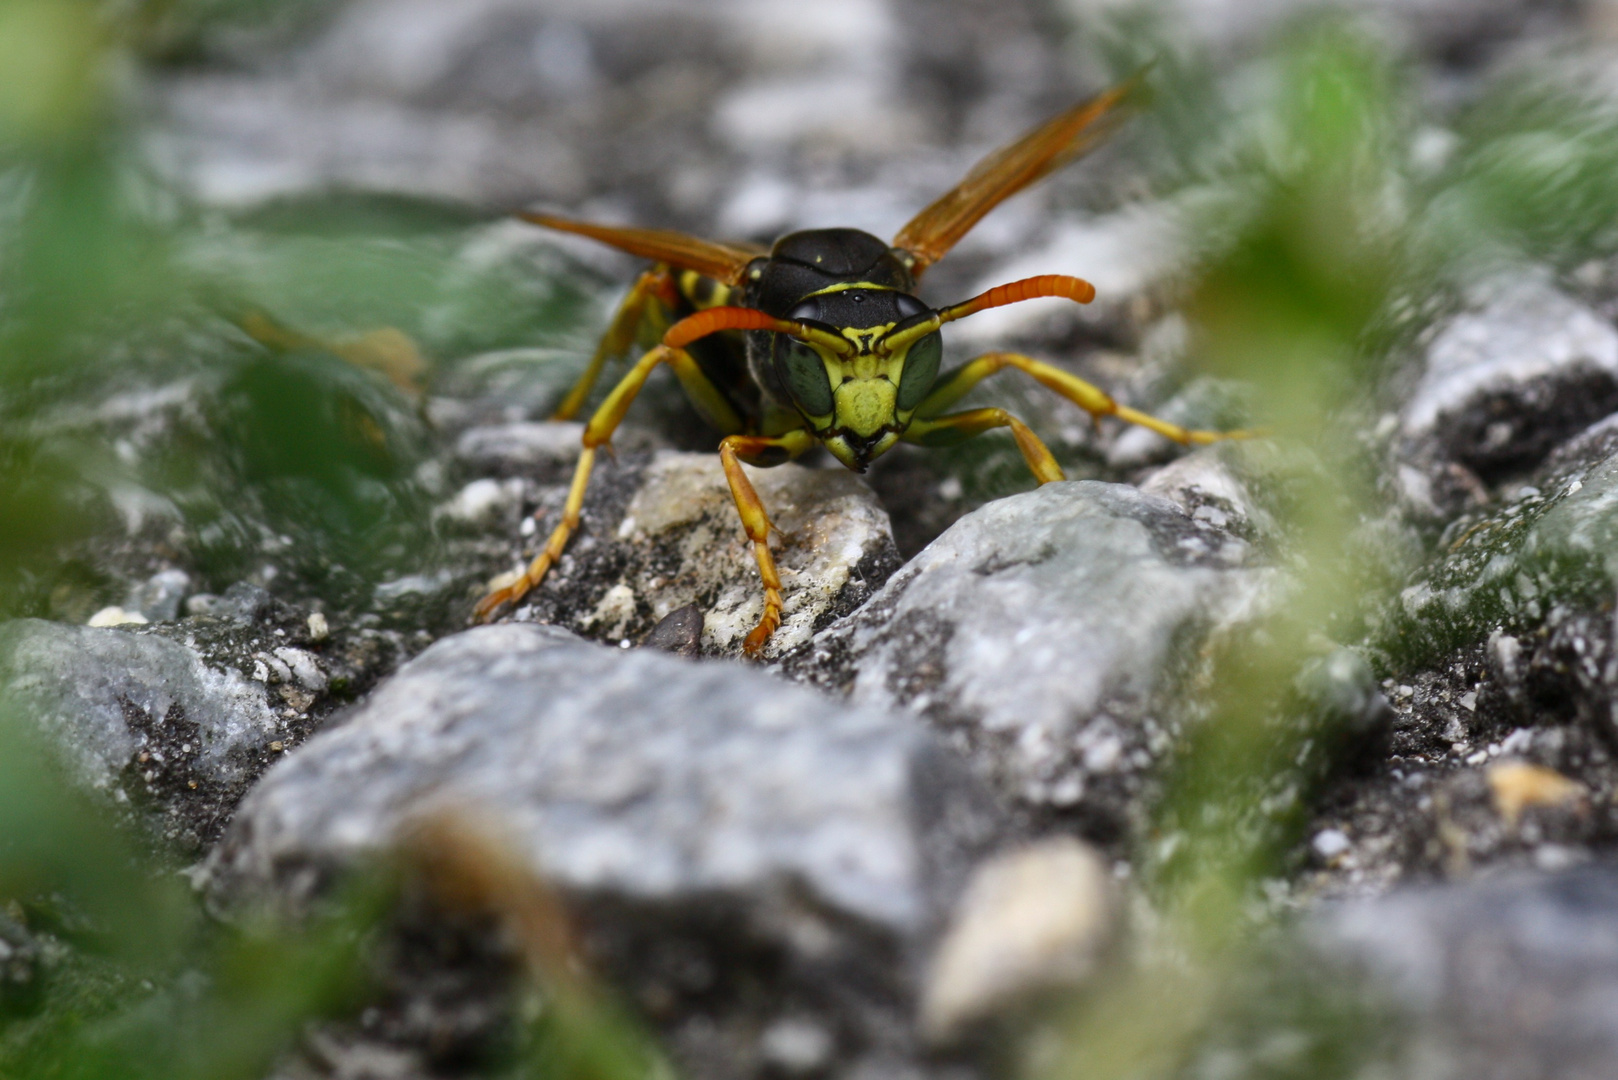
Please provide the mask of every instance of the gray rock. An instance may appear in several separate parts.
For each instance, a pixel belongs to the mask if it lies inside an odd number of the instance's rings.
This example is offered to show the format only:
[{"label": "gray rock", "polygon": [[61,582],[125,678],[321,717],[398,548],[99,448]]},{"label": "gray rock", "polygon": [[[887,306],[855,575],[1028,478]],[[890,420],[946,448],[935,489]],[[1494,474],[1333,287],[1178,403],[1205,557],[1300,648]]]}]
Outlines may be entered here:
[{"label": "gray rock", "polygon": [[1257,554],[1273,556],[1284,542],[1283,522],[1292,508],[1300,487],[1328,483],[1320,463],[1299,447],[1284,447],[1266,438],[1213,444],[1183,456],[1156,471],[1139,485],[1142,493],[1167,499],[1203,525],[1228,532],[1251,544]]},{"label": "gray rock", "polygon": [[274,597],[264,587],[245,581],[233,583],[215,602],[205,606],[201,614],[210,615],[231,622],[244,625],[252,625],[270,617],[276,607]]},{"label": "gray rock", "polygon": [[902,143],[920,124],[891,101],[898,70],[891,55],[905,45],[885,0],[809,9],[765,7],[716,8],[668,0],[601,5],[499,0],[447,7],[417,0],[368,0],[348,5],[289,49],[235,47],[258,63],[200,67],[165,79],[161,86],[169,132],[152,150],[167,170],[209,201],[237,204],[331,188],[402,192],[504,207],[539,198],[572,201],[642,187],[659,203],[693,208],[716,200],[739,158],[734,146],[780,151],[783,145],[867,146],[873,121]]},{"label": "gray rock", "polygon": [[1618,455],[1612,455],[1607,424],[1601,424],[1557,454],[1531,485],[1519,489],[1516,498],[1493,512],[1454,523],[1440,555],[1417,580],[1402,591],[1381,636],[1384,648],[1406,665],[1481,640],[1497,629],[1508,634],[1536,629],[1557,610],[1591,610],[1608,600],[1618,573]]},{"label": "gray rock", "polygon": [[501,624],[443,639],[394,675],[341,727],[312,739],[258,784],[209,862],[214,896],[227,904],[308,901],[336,872],[388,847],[422,818],[449,813],[485,824],[573,905],[595,960],[652,1010],[694,1076],[752,1076],[766,1056],[803,1058],[809,1040],[777,1032],[762,1049],[756,1035],[773,1021],[808,1019],[834,1033],[842,1062],[909,1051],[910,1008],[921,951],[964,878],[969,861],[1000,828],[983,792],[960,764],[907,715],[841,703],[739,666],[685,662],[651,650],[623,651],[584,643],[559,628]]},{"label": "gray rock", "polygon": [[[1410,875],[1460,876],[1487,867],[1562,867],[1585,859],[1608,843],[1612,823],[1605,809],[1618,786],[1611,753],[1618,682],[1611,603],[1618,576],[1612,553],[1618,540],[1614,493],[1618,491],[1618,447],[1613,422],[1603,421],[1559,448],[1511,499],[1486,512],[1462,516],[1441,536],[1436,554],[1373,617],[1369,642],[1394,714],[1385,757],[1371,773],[1341,787],[1313,828],[1336,828],[1352,841],[1350,849],[1326,859],[1319,886],[1330,894],[1381,888]],[[1522,821],[1508,820],[1496,799],[1497,765],[1518,757],[1566,776],[1590,791],[1592,811],[1529,814]]]},{"label": "gray rock", "polygon": [[105,794],[117,804],[151,809],[159,833],[187,848],[216,834],[223,820],[274,751],[270,744],[289,739],[285,719],[272,707],[266,687],[238,671],[210,666],[194,651],[160,636],[65,625],[28,619],[0,625],[0,680],[6,700],[46,735],[79,785]]},{"label": "gray rock", "polygon": [[1398,415],[1400,489],[1408,506],[1430,516],[1448,513],[1484,496],[1477,477],[1486,482],[1536,466],[1556,444],[1618,408],[1618,331],[1592,311],[1547,284],[1542,274],[1524,272],[1493,280],[1475,289],[1468,309],[1442,326],[1427,347],[1420,377]]},{"label": "gray rock", "polygon": [[567,422],[523,422],[475,427],[462,433],[455,447],[456,456],[469,467],[482,474],[502,477],[537,474],[546,479],[565,480],[572,462],[578,458],[584,424]]},{"label": "gray rock", "polygon": [[[1384,753],[1394,711],[1378,686],[1370,664],[1356,652],[1340,648],[1306,663],[1294,681],[1299,701],[1315,723],[1318,746],[1309,748],[1323,758],[1318,767],[1330,769],[1373,760]],[[1310,755],[1305,755],[1297,762],[1301,768],[1310,763]]]},{"label": "gray rock", "polygon": [[795,670],[805,677],[848,687],[855,703],[909,706],[975,748],[1010,792],[1037,805],[1074,806],[1123,826],[1143,775],[1169,747],[1173,725],[1156,696],[1187,657],[1186,645],[1215,625],[1241,616],[1263,597],[1267,571],[1246,569],[1250,546],[1169,502],[1128,487],[1084,481],[1055,483],[986,506],[963,518],[903,568],[867,606],[822,633]]},{"label": "gray rock", "polygon": [[[1024,303],[986,311],[951,327],[950,340],[964,342],[975,349],[1003,348],[1008,341],[1061,341],[1076,325],[1127,339],[1144,334],[1141,318],[1144,299],[1164,291],[1166,283],[1185,272],[1195,254],[1196,216],[1189,208],[1191,201],[1162,200],[1100,216],[1031,223],[1030,233],[988,272],[978,276],[966,295],[972,295],[1008,281],[1061,270],[1077,273],[1093,284],[1098,292],[1092,304]],[[1205,415],[1207,402],[1191,402],[1186,416]]]},{"label": "gray rock", "polygon": [[1405,890],[1381,898],[1328,909],[1315,919],[1309,935],[1326,955],[1356,963],[1370,974],[1373,987],[1392,996],[1411,1023],[1402,1049],[1405,1066],[1421,1065],[1415,1075],[1507,1080],[1553,1076],[1565,1080],[1595,1080],[1618,1072],[1618,875],[1609,865],[1553,875],[1529,875],[1493,881]]},{"label": "gray rock", "polygon": [[191,577],[184,570],[168,569],[157,573],[132,592],[125,606],[129,610],[139,612],[149,622],[171,621],[178,617],[181,605],[191,588]]}]

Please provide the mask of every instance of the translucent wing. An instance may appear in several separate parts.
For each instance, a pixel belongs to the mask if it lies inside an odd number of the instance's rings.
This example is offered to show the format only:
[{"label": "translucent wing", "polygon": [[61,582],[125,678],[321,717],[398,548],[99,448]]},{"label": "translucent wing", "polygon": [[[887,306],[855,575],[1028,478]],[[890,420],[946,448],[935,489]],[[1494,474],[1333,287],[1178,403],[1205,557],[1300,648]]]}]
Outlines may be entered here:
[{"label": "translucent wing", "polygon": [[634,255],[695,271],[731,285],[739,284],[749,263],[763,255],[763,251],[704,240],[673,231],[600,225],[543,214],[523,212],[517,215],[524,220],[550,228],[586,236]]},{"label": "translucent wing", "polygon": [[913,258],[912,273],[918,276],[942,257],[996,205],[1092,148],[1111,131],[1121,116],[1119,106],[1136,93],[1140,80],[1138,76],[1055,117],[1012,144],[999,149],[978,163],[961,183],[921,211],[894,237],[893,246],[909,253]]}]

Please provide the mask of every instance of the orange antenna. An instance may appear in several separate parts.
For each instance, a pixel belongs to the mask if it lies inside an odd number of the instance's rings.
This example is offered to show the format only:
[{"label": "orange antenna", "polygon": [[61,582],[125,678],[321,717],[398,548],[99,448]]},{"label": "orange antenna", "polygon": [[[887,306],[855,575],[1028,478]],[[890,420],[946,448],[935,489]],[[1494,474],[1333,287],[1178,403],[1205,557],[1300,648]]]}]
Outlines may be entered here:
[{"label": "orange antenna", "polygon": [[1080,278],[1064,275],[1041,275],[997,286],[967,301],[938,310],[938,320],[940,324],[954,321],[982,311],[1034,299],[1054,297],[1068,299],[1081,304],[1087,304],[1095,298],[1095,289],[1092,284]]},{"label": "orange antenna", "polygon": [[756,309],[729,306],[711,308],[686,317],[669,328],[661,342],[667,347],[681,349],[702,338],[724,330],[763,330],[786,334],[807,341],[817,343],[839,354],[846,354],[853,350],[853,344],[843,338],[800,322],[778,319]]}]

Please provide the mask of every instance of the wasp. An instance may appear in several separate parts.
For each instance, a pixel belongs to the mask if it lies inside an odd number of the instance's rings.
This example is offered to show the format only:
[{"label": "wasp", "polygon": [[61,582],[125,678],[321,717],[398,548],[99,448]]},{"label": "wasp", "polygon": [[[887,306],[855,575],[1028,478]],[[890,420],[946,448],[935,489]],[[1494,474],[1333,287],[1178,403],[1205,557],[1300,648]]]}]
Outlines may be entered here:
[{"label": "wasp", "polygon": [[654,262],[631,286],[582,375],[553,415],[561,421],[577,415],[610,359],[627,352],[648,328],[661,336],[605,397],[584,428],[582,448],[561,519],[543,549],[515,580],[480,600],[473,620],[487,621],[540,584],[576,530],[593,464],[655,367],[669,365],[696,409],[722,436],[717,446],[728,485],[755,557],[765,596],[762,617],[743,645],[755,657],[781,622],[782,585],[768,542],[771,521],[741,465],[776,467],[819,445],[857,473],[900,441],[929,446],[951,445],[994,429],[1007,428],[1040,484],[1065,479],[1045,443],[1019,419],[999,407],[949,411],[975,384],[1004,369],[1019,370],[1091,414],[1140,424],[1186,446],[1244,434],[1190,430],[1124,406],[1095,386],[1049,364],[1012,352],[988,352],[941,376],[942,326],[987,309],[1049,296],[1088,304],[1096,290],[1081,278],[1052,273],[1000,285],[961,303],[934,308],[915,295],[922,276],[996,205],[1094,147],[1124,114],[1137,86],[1132,80],[1054,117],[978,163],[959,184],[921,211],[888,243],[864,231],[837,227],[783,235],[769,250],[718,243],[667,230],[606,226],[539,213],[519,214],[530,223],[587,237]]}]

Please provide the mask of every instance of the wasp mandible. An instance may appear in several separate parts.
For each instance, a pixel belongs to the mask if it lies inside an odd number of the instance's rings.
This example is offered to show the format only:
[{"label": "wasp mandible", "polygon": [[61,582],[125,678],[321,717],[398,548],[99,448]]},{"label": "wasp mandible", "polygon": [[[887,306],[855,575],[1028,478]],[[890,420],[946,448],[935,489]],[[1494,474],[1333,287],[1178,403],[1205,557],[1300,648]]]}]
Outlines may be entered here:
[{"label": "wasp mandible", "polygon": [[1046,445],[1021,421],[1001,408],[948,410],[984,378],[1009,367],[1023,372],[1097,418],[1110,415],[1151,429],[1181,444],[1201,444],[1244,434],[1188,430],[1120,404],[1098,388],[1054,366],[1012,352],[991,352],[940,376],[943,325],[987,309],[1047,296],[1088,304],[1096,290],[1083,279],[1053,273],[1001,285],[961,303],[934,309],[915,295],[919,279],[997,204],[1092,148],[1115,125],[1136,88],[1132,80],[1062,113],[979,162],[961,183],[924,209],[888,243],[863,231],[841,228],[800,231],[781,237],[768,251],[704,240],[672,231],[604,226],[534,212],[518,215],[529,222],[591,238],[655,263],[639,277],[618,309],[586,370],[553,415],[557,420],[575,417],[610,358],[629,350],[648,324],[663,335],[610,392],[589,420],[563,515],[544,548],[514,583],[488,594],[475,608],[474,620],[485,621],[538,585],[561,555],[578,522],[592,466],[655,367],[666,363],[703,417],[723,435],[718,448],[728,484],[753,549],[765,594],[763,615],[743,646],[755,656],[780,624],[782,583],[767,542],[771,522],[741,464],[775,467],[820,444],[857,473],[901,440],[927,446],[949,445],[997,428],[1009,428],[1030,470],[1042,484],[1065,477]]}]

